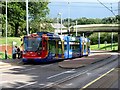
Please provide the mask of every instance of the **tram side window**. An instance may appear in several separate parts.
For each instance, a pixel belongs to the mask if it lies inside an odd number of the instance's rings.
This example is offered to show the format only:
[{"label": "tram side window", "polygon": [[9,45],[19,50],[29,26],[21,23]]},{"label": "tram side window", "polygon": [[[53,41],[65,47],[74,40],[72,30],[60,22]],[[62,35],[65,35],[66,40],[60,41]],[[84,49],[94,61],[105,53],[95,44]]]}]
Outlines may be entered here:
[{"label": "tram side window", "polygon": [[72,46],[73,42],[70,42],[70,50],[72,50],[73,46],[73,44]]},{"label": "tram side window", "polygon": [[64,42],[64,49],[66,52],[67,48],[67,42]]},{"label": "tram side window", "polygon": [[73,52],[79,52],[80,48],[79,47],[79,43],[74,43],[73,48]]},{"label": "tram side window", "polygon": [[55,53],[55,41],[49,41],[49,50],[51,53]]},{"label": "tram side window", "polygon": [[61,54],[62,54],[62,46],[61,41],[59,41],[58,48],[58,53]]},{"label": "tram side window", "polygon": [[86,43],[84,43],[84,50],[86,50]]},{"label": "tram side window", "polygon": [[88,42],[88,48],[90,48],[90,42]]},{"label": "tram side window", "polygon": [[49,49],[46,47],[48,47],[47,43],[48,44],[46,40],[42,41],[44,42],[43,45],[43,46],[45,49],[45,50]]}]

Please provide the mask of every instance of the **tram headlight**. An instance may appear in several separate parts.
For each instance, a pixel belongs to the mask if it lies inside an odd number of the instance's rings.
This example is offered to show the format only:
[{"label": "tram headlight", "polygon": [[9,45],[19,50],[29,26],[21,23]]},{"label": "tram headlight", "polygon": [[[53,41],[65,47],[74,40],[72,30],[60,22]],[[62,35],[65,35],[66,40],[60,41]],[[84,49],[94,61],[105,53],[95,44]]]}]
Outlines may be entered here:
[{"label": "tram headlight", "polygon": [[26,54],[26,51],[23,51],[23,55]]},{"label": "tram headlight", "polygon": [[39,55],[41,55],[41,52],[36,53]]}]

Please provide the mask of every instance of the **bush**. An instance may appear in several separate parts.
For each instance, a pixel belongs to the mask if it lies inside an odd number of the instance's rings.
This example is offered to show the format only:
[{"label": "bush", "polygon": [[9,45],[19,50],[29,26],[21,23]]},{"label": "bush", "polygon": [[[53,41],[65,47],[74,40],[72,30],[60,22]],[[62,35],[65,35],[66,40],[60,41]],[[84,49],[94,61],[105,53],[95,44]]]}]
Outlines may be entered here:
[{"label": "bush", "polygon": [[[111,43],[111,33],[100,33],[100,43],[103,44],[104,44],[105,41],[107,41],[107,43]],[[89,37],[91,41],[91,44],[94,45],[98,43],[98,33],[94,33],[89,36]],[[113,42],[116,43],[118,42],[118,37],[117,33],[112,34],[114,35],[113,38]]]}]

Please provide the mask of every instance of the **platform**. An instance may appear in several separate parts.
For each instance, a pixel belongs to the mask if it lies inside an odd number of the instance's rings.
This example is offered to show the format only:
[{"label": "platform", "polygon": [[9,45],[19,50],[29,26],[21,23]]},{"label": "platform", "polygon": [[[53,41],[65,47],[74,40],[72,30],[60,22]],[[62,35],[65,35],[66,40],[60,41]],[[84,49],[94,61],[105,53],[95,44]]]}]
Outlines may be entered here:
[{"label": "platform", "polygon": [[95,63],[97,62],[111,57],[111,54],[98,54],[94,55],[91,55],[86,57],[71,59],[65,60],[61,62],[59,62],[59,67],[66,68],[78,68],[86,66],[90,64]]}]

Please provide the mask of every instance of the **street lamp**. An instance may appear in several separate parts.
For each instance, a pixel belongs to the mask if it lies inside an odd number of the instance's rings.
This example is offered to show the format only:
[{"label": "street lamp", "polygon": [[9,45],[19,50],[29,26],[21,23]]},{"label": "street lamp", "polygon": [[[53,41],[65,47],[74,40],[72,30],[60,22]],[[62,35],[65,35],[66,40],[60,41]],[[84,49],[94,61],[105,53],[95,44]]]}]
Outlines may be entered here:
[{"label": "street lamp", "polygon": [[57,17],[57,30],[56,34],[58,34],[59,26],[58,28],[59,22],[58,15]]},{"label": "street lamp", "polygon": [[113,47],[113,31],[111,34],[111,51]]},{"label": "street lamp", "polygon": [[98,32],[98,48],[100,48],[100,32]]},{"label": "street lamp", "polygon": [[68,35],[70,35],[70,27],[69,26],[70,22],[69,17],[70,19],[70,7],[69,6],[70,2],[68,2]]},{"label": "street lamp", "polygon": [[27,31],[27,35],[29,35],[28,24],[28,0],[26,0],[26,16],[27,20],[26,18],[27,26],[26,24]]},{"label": "street lamp", "polygon": [[76,21],[76,37],[77,35],[77,19]]},{"label": "street lamp", "polygon": [[60,15],[61,22],[60,27],[61,28],[60,31],[62,36],[62,14],[60,13],[57,14]]}]

